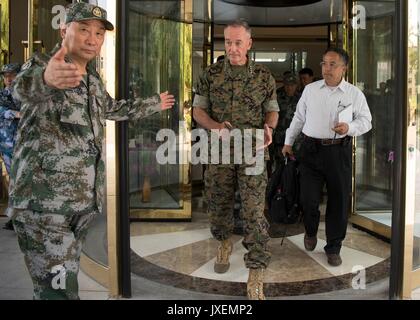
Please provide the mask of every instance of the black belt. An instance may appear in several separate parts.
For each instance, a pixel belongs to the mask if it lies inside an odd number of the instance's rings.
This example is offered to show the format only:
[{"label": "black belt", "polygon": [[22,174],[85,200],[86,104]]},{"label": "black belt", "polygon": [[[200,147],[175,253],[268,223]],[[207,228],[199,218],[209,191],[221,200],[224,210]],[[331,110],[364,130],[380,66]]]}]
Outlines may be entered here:
[{"label": "black belt", "polygon": [[314,143],[319,144],[323,146],[336,145],[342,144],[347,141],[350,140],[350,137],[348,136],[342,138],[330,139],[322,139],[314,138],[304,135],[304,140],[314,142]]}]

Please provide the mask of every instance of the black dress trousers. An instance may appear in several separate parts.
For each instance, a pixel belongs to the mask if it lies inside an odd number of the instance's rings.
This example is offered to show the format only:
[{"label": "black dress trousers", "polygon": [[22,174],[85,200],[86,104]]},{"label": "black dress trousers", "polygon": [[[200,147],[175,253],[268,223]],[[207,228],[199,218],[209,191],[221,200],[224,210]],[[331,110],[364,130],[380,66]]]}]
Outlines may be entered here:
[{"label": "black dress trousers", "polygon": [[320,202],[320,195],[323,189],[324,184],[326,182],[328,198],[326,212],[326,230],[327,244],[324,248],[325,252],[329,254],[340,252],[342,242],[345,237],[346,233],[348,217],[348,211],[350,203],[351,181],[352,168],[351,153],[351,139],[345,138],[341,144],[327,145],[323,145],[311,140],[304,140],[301,150],[300,168],[301,186],[301,204],[303,209],[305,230],[308,236],[316,236],[318,229],[320,218],[319,204]]}]

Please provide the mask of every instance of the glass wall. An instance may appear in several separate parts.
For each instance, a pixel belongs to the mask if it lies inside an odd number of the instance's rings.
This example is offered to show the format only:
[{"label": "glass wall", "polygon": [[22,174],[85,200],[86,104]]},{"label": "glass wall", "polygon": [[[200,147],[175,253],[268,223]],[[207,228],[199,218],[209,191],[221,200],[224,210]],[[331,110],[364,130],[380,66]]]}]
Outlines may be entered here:
[{"label": "glass wall", "polygon": [[185,195],[189,192],[185,186],[189,184],[188,168],[181,164],[159,164],[156,159],[156,152],[162,142],[156,142],[156,136],[160,129],[166,128],[173,130],[177,138],[177,160],[181,150],[189,149],[188,133],[191,125],[192,63],[192,25],[188,18],[193,16],[191,10],[184,1],[129,1],[129,21],[128,38],[129,64],[128,68],[130,97],[149,97],[156,93],[168,91],[175,96],[176,103],[172,109],[146,118],[142,120],[130,122],[129,129],[130,205],[132,217],[140,217],[147,218],[151,216],[141,216],[146,212],[150,213],[158,209],[170,210],[175,209],[185,209]]},{"label": "glass wall", "polygon": [[396,109],[394,83],[396,61],[394,52],[395,44],[395,1],[355,1],[354,4],[363,14],[353,21],[353,47],[354,51],[353,67],[353,82],[364,92],[372,114],[372,131],[356,139],[355,176],[355,211],[360,214],[383,224],[390,226],[391,222],[392,196],[392,179],[394,152],[394,116]]}]

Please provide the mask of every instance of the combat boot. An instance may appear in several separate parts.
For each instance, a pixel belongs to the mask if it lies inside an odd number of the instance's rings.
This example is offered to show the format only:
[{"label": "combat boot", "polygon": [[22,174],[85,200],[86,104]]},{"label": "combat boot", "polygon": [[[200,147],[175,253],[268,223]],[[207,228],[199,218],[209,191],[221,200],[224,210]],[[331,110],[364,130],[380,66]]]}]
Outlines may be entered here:
[{"label": "combat boot", "polygon": [[247,284],[247,296],[249,300],[265,300],[265,297],[263,291],[263,285],[264,271],[263,267],[258,269],[249,269],[249,276]]},{"label": "combat boot", "polygon": [[218,249],[218,252],[215,264],[214,265],[214,271],[217,273],[223,273],[227,272],[230,266],[229,258],[232,252],[232,243],[231,241],[227,239],[220,242]]}]

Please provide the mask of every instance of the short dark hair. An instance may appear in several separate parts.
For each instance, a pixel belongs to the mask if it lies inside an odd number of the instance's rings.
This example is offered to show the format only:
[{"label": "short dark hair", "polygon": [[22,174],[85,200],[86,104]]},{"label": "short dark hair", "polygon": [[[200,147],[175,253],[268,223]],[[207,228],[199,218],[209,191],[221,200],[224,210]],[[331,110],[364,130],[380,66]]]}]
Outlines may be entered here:
[{"label": "short dark hair", "polygon": [[225,26],[224,30],[225,30],[229,27],[243,27],[247,32],[250,36],[250,37],[252,36],[252,32],[250,27],[247,21],[246,21],[242,19],[239,19],[232,22],[230,22]]},{"label": "short dark hair", "polygon": [[324,56],[329,52],[334,52],[338,54],[341,57],[345,64],[347,66],[349,62],[349,56],[345,50],[341,48],[335,47],[330,47],[324,52],[323,56]]},{"label": "short dark hair", "polygon": [[313,70],[310,68],[306,67],[304,68],[299,71],[299,75],[307,74],[312,77],[314,76]]}]

